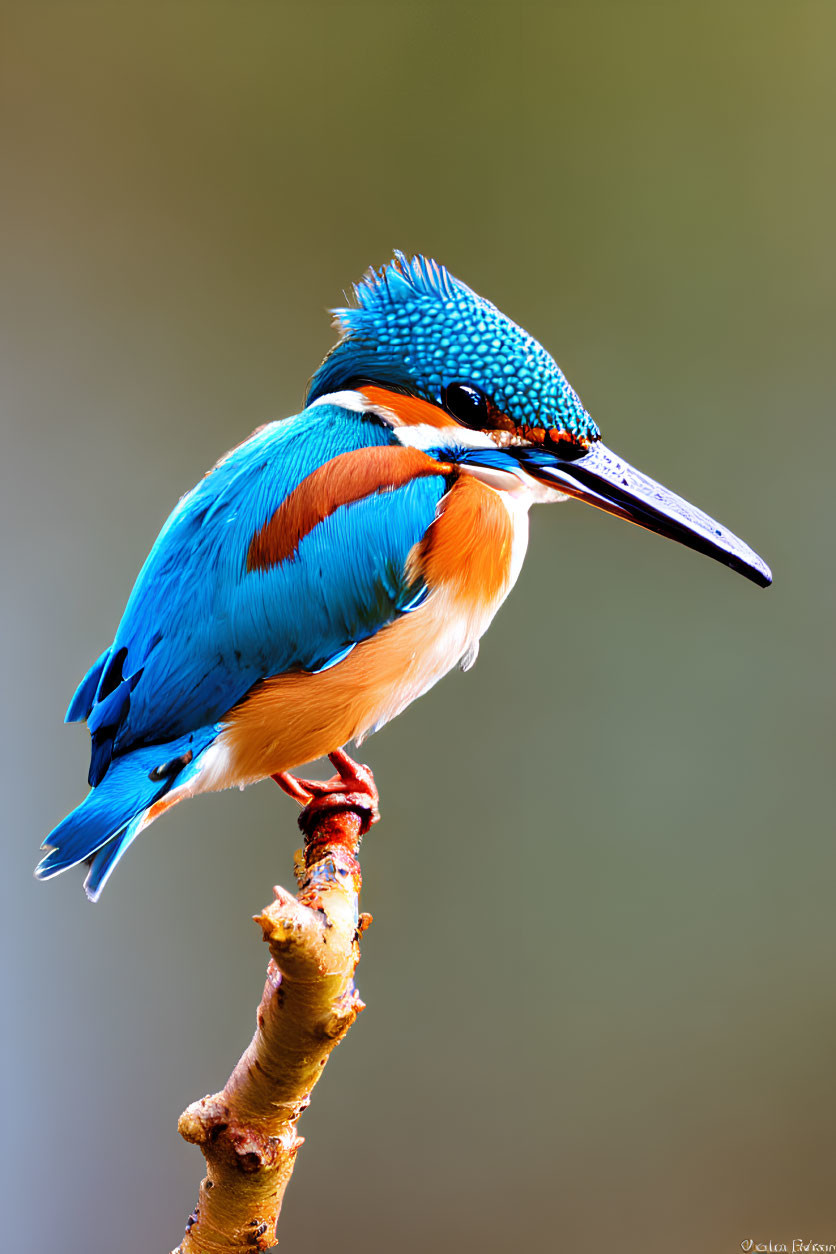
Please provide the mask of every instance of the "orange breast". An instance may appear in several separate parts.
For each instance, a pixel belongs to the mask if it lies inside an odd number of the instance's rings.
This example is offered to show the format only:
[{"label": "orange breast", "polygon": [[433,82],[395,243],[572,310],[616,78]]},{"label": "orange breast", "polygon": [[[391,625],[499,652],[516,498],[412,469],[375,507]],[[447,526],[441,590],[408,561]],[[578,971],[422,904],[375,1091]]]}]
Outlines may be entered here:
[{"label": "orange breast", "polygon": [[498,606],[508,589],[513,539],[513,528],[509,512],[499,494],[473,476],[461,475],[441,502],[439,515],[408,559],[407,570],[412,578],[422,577],[431,588],[447,585],[469,611],[476,607]]}]

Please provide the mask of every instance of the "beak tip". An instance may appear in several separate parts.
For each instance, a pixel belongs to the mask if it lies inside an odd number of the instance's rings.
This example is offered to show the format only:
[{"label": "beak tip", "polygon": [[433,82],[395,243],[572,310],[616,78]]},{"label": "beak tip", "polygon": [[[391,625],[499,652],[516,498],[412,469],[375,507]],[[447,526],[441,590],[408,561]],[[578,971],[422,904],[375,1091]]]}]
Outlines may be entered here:
[{"label": "beak tip", "polygon": [[736,542],[741,546],[737,553],[727,550],[730,559],[727,563],[732,570],[742,575],[757,586],[761,588],[768,588],[773,583],[773,576],[770,568],[759,555],[740,542]]},{"label": "beak tip", "polygon": [[716,560],[761,587],[766,588],[772,584],[772,571],[749,546],[710,517],[650,478],[630,466],[598,441],[579,459],[566,460],[553,453],[544,455],[541,449],[529,451],[528,460],[532,473],[550,486],[610,513],[681,543]]}]

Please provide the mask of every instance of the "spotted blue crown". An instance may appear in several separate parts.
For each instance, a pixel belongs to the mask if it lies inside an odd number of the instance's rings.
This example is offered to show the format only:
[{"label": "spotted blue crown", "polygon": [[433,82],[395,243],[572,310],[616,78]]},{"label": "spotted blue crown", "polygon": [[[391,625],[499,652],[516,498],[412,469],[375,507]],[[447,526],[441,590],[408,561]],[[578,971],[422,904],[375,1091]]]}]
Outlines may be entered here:
[{"label": "spotted blue crown", "polygon": [[370,382],[417,395],[433,403],[440,403],[443,389],[452,382],[465,383],[482,390],[492,404],[520,428],[558,429],[589,440],[599,439],[599,430],[550,354],[529,334],[440,265],[419,255],[409,259],[400,252],[380,271],[372,269],[354,289],[357,307],[333,310],[342,337],[310,382],[308,403],[328,393]]}]

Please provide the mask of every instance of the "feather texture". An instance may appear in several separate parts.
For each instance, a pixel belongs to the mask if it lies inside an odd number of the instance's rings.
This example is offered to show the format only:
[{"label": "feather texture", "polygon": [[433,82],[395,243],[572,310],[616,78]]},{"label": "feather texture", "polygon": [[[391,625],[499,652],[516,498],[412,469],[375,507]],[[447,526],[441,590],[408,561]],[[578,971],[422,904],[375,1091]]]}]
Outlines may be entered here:
[{"label": "feather texture", "polygon": [[[367,638],[396,617],[420,591],[420,584],[404,574],[407,556],[433,519],[447,484],[426,455],[401,447],[383,422],[327,405],[263,429],[220,462],[180,503],[165,525],[138,578],[107,657],[119,660],[118,675],[101,658],[84,680],[70,708],[74,713],[86,707],[97,667],[100,678],[88,719],[93,738],[91,784],[101,781],[112,759],[138,746],[165,741],[218,721],[261,679],[293,670],[317,671],[347,647]],[[366,477],[360,498],[332,499],[323,512],[317,477],[324,466],[336,466],[362,449],[421,463],[422,478],[402,478],[399,488],[389,487],[384,457],[378,479]],[[308,523],[281,561],[251,569],[247,561],[254,539],[291,495],[304,504],[308,484]],[[119,682],[108,691],[109,673]]]},{"label": "feather texture", "polygon": [[[80,862],[92,859],[99,851],[109,847],[109,853],[99,860],[94,878],[93,891],[97,893],[118,858],[141,827],[149,810],[174,790],[186,789],[200,773],[202,754],[218,735],[219,727],[201,728],[166,745],[156,745],[139,749],[113,763],[99,786],[92,788],[85,799],[47,836],[43,846],[49,851],[36,869],[37,878],[47,879]],[[166,761],[176,764],[166,776],[160,777],[157,768]]]}]

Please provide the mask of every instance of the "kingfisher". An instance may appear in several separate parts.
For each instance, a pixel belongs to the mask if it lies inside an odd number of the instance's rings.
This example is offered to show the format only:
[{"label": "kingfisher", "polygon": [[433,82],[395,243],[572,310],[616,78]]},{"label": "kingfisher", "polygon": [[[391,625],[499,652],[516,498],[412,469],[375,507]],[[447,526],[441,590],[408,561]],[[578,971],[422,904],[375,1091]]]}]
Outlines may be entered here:
[{"label": "kingfisher", "polygon": [[[138,576],[112,642],[90,667],[70,702],[65,722],[86,722],[91,735],[90,792],[46,838],[36,876],[44,880],[80,863],[87,863],[86,896],[96,901],[120,857],[142,829],[178,802],[197,794],[272,778],[302,804],[359,805],[368,825],[377,815],[373,778],[346,750],[391,720],[457,664],[467,670],[476,659],[480,639],[519,576],[527,544],[529,506],[575,498],[713,557],[763,588],[771,583],[770,569],[747,545],[718,523],[625,462],[602,443],[598,427],[550,354],[528,333],[434,260],[398,253],[354,287],[354,306],[333,311],[340,338],[311,379],[302,412],[264,426],[222,458],[173,509]],[[328,782],[299,779],[293,772],[302,764],[327,756],[338,773]]]}]

